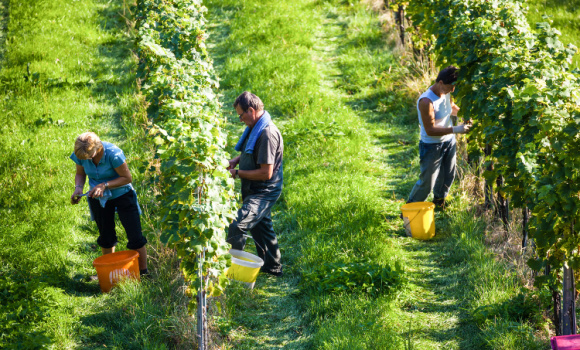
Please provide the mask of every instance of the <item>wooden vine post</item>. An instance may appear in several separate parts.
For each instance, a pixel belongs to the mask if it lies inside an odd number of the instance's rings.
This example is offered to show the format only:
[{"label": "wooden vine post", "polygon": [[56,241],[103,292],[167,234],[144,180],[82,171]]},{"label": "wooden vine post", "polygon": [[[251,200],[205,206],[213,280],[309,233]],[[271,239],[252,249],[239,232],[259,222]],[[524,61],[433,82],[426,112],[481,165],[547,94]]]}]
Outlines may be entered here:
[{"label": "wooden vine post", "polygon": [[[563,272],[563,296],[561,317],[562,335],[569,335],[577,333],[576,310],[576,291],[574,277],[574,269],[566,263],[564,263]],[[575,232],[575,223],[573,219],[570,228],[570,235],[574,236]]]},{"label": "wooden vine post", "polygon": [[563,268],[563,291],[561,317],[560,323],[562,328],[561,335],[567,335],[576,334],[576,319],[575,294],[574,270],[565,264]]},{"label": "wooden vine post", "polygon": [[204,285],[205,279],[203,275],[203,262],[205,258],[205,251],[201,252],[197,257],[199,263],[198,270],[198,277],[200,285],[198,291],[196,298],[197,304],[197,330],[198,350],[206,350],[208,345],[208,339],[209,337],[207,323],[207,306],[206,289]]},{"label": "wooden vine post", "polygon": [[400,4],[396,13],[396,22],[399,29],[399,33],[402,46],[405,47],[405,6],[401,4]]},{"label": "wooden vine post", "polygon": [[529,214],[529,210],[527,206],[522,209],[522,214],[523,218],[522,223],[522,249],[524,249],[527,247],[528,235],[528,228]]},{"label": "wooden vine post", "polygon": [[[562,335],[561,321],[561,296],[558,290],[554,286],[550,285],[549,288],[552,295],[553,316],[552,321],[555,329],[556,335]],[[551,276],[552,274],[551,267],[548,263],[545,270],[545,276]]]},{"label": "wooden vine post", "polygon": [[[493,182],[488,180],[486,177],[485,184],[485,200],[484,205],[486,209],[488,209],[492,208],[493,204]],[[491,155],[492,151],[492,147],[490,144],[486,144],[484,148],[484,156],[487,157]],[[491,172],[494,170],[493,163],[494,162],[490,161],[486,168],[486,171]]]},{"label": "wooden vine post", "polygon": [[502,193],[502,188],[504,184],[504,179],[502,175],[499,175],[496,180],[497,190],[497,201],[496,212],[503,222],[504,228],[507,232],[509,221],[509,199],[505,197]]},{"label": "wooden vine post", "polygon": [[432,63],[431,55],[425,55],[425,47],[429,47],[431,45],[428,37],[424,38],[423,35],[418,26],[413,26],[414,30],[411,35],[407,34],[407,29],[412,27],[411,21],[408,17],[406,9],[409,1],[397,0],[383,0],[383,8],[388,11],[391,10],[396,25],[396,29],[399,34],[399,39],[403,48],[406,48],[407,42],[409,42],[415,59],[421,61],[426,57],[430,67],[431,67]]}]

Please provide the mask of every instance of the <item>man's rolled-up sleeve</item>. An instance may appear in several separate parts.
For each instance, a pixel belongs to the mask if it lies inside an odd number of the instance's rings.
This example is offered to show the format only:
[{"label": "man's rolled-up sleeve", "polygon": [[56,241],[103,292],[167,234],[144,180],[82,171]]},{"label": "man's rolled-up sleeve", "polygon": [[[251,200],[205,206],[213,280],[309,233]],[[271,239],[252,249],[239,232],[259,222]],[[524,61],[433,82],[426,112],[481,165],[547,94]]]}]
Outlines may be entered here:
[{"label": "man's rolled-up sleeve", "polygon": [[259,142],[258,152],[257,159],[257,164],[274,164],[277,150],[279,142],[269,131],[269,129],[265,129],[260,137]]}]

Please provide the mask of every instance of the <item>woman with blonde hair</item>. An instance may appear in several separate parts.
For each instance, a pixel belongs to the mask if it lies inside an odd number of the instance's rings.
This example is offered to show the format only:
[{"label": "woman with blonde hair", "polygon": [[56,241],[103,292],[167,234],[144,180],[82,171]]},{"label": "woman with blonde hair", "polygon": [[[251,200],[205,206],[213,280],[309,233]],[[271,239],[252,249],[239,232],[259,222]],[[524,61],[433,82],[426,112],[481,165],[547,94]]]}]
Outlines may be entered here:
[{"label": "woman with blonde hair", "polygon": [[114,253],[117,240],[115,225],[115,210],[128,236],[127,248],[139,252],[139,267],[142,275],[148,274],[147,265],[146,239],[142,234],[140,218],[140,210],[135,191],[131,185],[132,177],[127,165],[123,151],[112,143],[101,141],[94,132],[86,132],[77,137],[73,152],[69,158],[76,163],[75,190],[71,197],[71,204],[78,204],[83,195],[87,175],[89,179],[89,190],[86,194],[91,215],[97,225],[100,234],[97,242],[101,248],[103,254]]}]

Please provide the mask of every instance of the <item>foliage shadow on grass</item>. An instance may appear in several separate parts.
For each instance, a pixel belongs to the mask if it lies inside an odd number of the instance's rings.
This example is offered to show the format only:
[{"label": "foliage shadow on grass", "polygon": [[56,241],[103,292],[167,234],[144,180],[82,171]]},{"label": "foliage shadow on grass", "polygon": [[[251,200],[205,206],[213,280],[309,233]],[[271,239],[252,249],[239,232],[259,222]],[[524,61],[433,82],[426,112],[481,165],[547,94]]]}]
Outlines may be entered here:
[{"label": "foliage shadow on grass", "polygon": [[384,156],[378,158],[385,163],[390,165],[392,169],[390,176],[385,180],[385,184],[396,197],[406,199],[418,178],[419,171],[409,171],[408,167],[413,167],[418,165],[413,165],[412,161],[418,156],[418,146],[409,146],[416,144],[416,135],[409,134],[409,128],[394,128],[387,134],[381,135],[377,135],[378,146],[388,151]]},{"label": "foliage shadow on grass", "polygon": [[[295,310],[289,315],[284,304],[289,296],[297,301],[297,304],[301,304],[300,300],[305,296],[294,292],[297,288],[298,278],[274,277],[260,272],[257,278],[254,289],[250,290],[235,281],[231,282],[226,291],[228,297],[226,302],[229,315],[235,324],[244,328],[252,329],[252,337],[243,340],[236,344],[236,349],[254,349],[259,344],[253,341],[252,338],[260,338],[259,343],[260,348],[277,349],[284,343],[284,348],[297,349],[310,348],[304,344],[308,342],[303,336],[303,332],[308,332],[301,321],[302,314],[301,310]],[[293,323],[290,328],[287,323]]]},{"label": "foliage shadow on grass", "polygon": [[[452,223],[452,218],[445,213],[435,215],[437,226],[435,238],[429,241],[413,244],[403,245],[404,249],[410,252],[419,251],[426,252],[429,260],[423,259],[417,270],[424,271],[428,273],[414,272],[422,277],[416,278],[417,284],[424,290],[433,290],[437,292],[432,299],[414,303],[407,309],[414,310],[420,310],[418,317],[422,314],[448,312],[457,309],[458,321],[455,327],[447,329],[443,332],[435,329],[423,332],[434,339],[443,340],[458,339],[459,349],[470,349],[482,347],[484,342],[481,331],[473,322],[473,318],[468,311],[470,304],[469,299],[473,290],[471,286],[473,281],[469,274],[470,265],[475,262],[470,261],[472,256],[477,256],[478,250],[473,244],[464,244],[461,237],[456,234],[449,233],[456,224]],[[455,302],[451,306],[441,303],[451,299]]]},{"label": "foliage shadow on grass", "polygon": [[[91,84],[92,96],[96,96],[99,102],[107,102],[115,106],[119,105],[120,97],[126,90],[129,87],[136,89],[135,82],[136,77],[135,74],[127,74],[127,71],[136,68],[136,66],[127,67],[126,62],[126,57],[133,54],[131,50],[124,48],[133,47],[132,41],[128,39],[123,40],[116,38],[98,47],[99,56],[107,58],[107,62],[100,65],[94,65],[90,73],[95,83]],[[127,24],[123,23],[119,13],[115,7],[106,7],[98,12],[99,17],[103,19],[100,24],[102,31],[112,31],[121,33],[127,30]],[[121,124],[121,112],[116,112],[108,116],[114,127],[112,130],[120,130],[116,132],[109,131],[105,136],[116,138],[121,136],[120,131],[124,129]],[[101,79],[106,76],[119,77],[125,77],[125,81],[120,79],[112,82],[109,78],[108,80]]]},{"label": "foliage shadow on grass", "polygon": [[[106,348],[105,344],[114,343],[124,343],[124,349],[131,350],[139,350],[143,348],[141,344],[132,339],[124,339],[120,342],[119,335],[123,336],[126,332],[110,332],[111,325],[118,330],[124,327],[130,327],[131,320],[127,316],[126,308],[115,308],[115,310],[103,310],[102,312],[79,318],[80,325],[78,329],[78,336],[82,342],[84,349],[101,349]],[[125,323],[126,320],[130,322]]]}]

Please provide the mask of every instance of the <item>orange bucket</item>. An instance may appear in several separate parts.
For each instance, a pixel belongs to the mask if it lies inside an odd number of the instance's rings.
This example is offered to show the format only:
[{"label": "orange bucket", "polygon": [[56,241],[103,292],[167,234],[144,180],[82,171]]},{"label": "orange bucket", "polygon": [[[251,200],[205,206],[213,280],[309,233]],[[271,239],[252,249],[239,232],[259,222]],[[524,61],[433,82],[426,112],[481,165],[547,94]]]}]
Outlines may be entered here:
[{"label": "orange bucket", "polygon": [[96,269],[100,287],[103,293],[109,292],[112,287],[125,278],[133,278],[140,281],[140,273],[138,261],[139,253],[131,250],[121,251],[100,256],[93,261],[93,265]]}]

